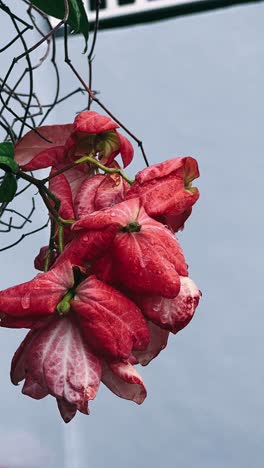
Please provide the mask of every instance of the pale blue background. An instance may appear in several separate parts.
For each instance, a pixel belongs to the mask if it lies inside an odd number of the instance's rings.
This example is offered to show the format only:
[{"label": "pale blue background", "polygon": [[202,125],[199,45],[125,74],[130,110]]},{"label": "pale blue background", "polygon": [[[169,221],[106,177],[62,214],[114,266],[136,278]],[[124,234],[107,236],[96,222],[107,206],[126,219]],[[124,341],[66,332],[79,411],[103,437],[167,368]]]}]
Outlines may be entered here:
[{"label": "pale blue background", "polygon": [[[264,169],[263,145],[264,21],[264,4],[257,4],[120,30],[99,33],[94,66],[95,88],[101,90],[100,99],[143,140],[151,163],[182,155],[194,155],[199,161],[201,177],[197,183],[201,192],[201,198],[183,232],[179,237],[190,266],[190,274],[204,293],[196,315],[190,326],[171,340],[166,350],[148,367],[140,370],[148,389],[148,397],[142,407],[119,399],[102,386],[96,399],[91,405],[91,417],[78,416],[67,427],[61,422],[52,397],[38,403],[24,396],[8,381],[9,361],[23,333],[0,330],[0,376],[1,382],[0,405],[0,462],[14,468],[144,468],[236,468],[263,468],[264,416],[263,391],[264,387],[263,350],[264,321],[263,312],[263,200],[262,177]],[[40,245],[45,244],[48,234],[43,232],[1,256],[1,288],[32,278],[34,272],[32,261]],[[52,120],[58,122],[71,122],[75,112],[85,106],[81,97],[74,97]],[[72,58],[83,76],[86,72],[86,62],[79,52],[83,45],[81,38],[73,37],[70,42]],[[65,91],[74,87],[74,77],[62,62]],[[52,77],[42,73],[39,84],[48,96],[52,85]],[[143,167],[142,155],[136,150],[133,172]],[[46,219],[44,210],[39,213],[39,221]]]}]

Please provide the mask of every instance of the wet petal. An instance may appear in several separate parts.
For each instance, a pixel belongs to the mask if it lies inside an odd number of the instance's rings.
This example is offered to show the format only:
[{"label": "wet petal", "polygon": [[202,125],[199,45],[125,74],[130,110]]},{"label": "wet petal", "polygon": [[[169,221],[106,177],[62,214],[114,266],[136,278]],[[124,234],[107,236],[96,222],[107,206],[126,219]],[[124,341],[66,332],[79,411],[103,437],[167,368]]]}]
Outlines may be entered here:
[{"label": "wet petal", "polygon": [[94,276],[90,276],[77,287],[75,299],[71,302],[72,309],[79,315],[80,327],[87,343],[99,354],[114,359],[127,359],[131,353],[132,349],[145,349],[149,341],[148,331],[145,320],[141,312],[132,301],[115,289],[99,280]]},{"label": "wet petal", "polygon": [[13,317],[28,317],[46,315],[55,313],[56,306],[67,290],[73,286],[74,280],[71,263],[66,261],[46,273],[40,273],[32,280],[28,282],[12,287],[0,292],[0,312]]}]

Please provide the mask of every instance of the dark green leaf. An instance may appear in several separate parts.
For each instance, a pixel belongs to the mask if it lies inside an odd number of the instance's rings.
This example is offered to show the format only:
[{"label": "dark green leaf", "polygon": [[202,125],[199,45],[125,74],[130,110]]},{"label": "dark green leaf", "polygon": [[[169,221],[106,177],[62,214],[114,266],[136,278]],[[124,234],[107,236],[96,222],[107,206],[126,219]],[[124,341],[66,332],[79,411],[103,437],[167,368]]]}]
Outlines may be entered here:
[{"label": "dark green leaf", "polygon": [[10,157],[6,156],[2,156],[0,152],[0,168],[6,171],[16,173],[19,168],[19,167],[15,161]]},{"label": "dark green leaf", "polygon": [[0,202],[9,202],[14,198],[17,188],[17,182],[16,178],[13,174],[9,173],[6,173],[2,182],[0,186]]},{"label": "dark green leaf", "polygon": [[9,158],[14,159],[14,148],[12,143],[10,142],[3,142],[1,143],[0,144],[0,156],[8,157]]},{"label": "dark green leaf", "polygon": [[[68,23],[73,31],[77,33],[82,33],[85,39],[85,51],[86,53],[89,31],[89,27],[88,18],[85,10],[84,5],[82,0],[68,0],[69,4],[69,12]],[[36,5],[40,9],[44,12],[59,19],[63,19],[65,15],[64,0],[32,0],[32,4]]]}]

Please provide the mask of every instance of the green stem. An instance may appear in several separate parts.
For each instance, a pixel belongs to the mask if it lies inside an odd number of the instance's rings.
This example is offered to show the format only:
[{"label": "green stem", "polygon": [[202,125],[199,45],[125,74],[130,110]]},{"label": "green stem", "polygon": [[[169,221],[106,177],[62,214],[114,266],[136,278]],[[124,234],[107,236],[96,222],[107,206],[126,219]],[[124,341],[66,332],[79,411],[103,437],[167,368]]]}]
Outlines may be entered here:
[{"label": "green stem", "polygon": [[102,164],[97,160],[94,158],[90,156],[83,156],[83,157],[75,161],[75,165],[87,162],[89,162],[102,170],[106,173],[112,174],[110,173],[116,173],[118,174],[131,185],[135,182],[131,179],[127,177],[127,176],[121,169],[117,168],[110,168]]},{"label": "green stem", "polygon": [[58,303],[56,308],[58,313],[61,315],[67,314],[70,310],[70,302],[73,298],[74,296],[74,291],[70,290],[65,294],[65,295],[62,300]]},{"label": "green stem", "polygon": [[63,252],[64,248],[64,228],[63,224],[58,224],[58,244],[60,255]]}]

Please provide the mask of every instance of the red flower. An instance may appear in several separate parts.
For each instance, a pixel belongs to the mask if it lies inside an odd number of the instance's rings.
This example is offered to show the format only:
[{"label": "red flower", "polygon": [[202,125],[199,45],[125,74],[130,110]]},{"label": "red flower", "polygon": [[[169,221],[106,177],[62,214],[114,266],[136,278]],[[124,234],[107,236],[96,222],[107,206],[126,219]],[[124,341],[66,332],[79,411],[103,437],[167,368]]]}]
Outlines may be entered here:
[{"label": "red flower", "polygon": [[141,171],[136,175],[135,182],[128,192],[126,198],[130,199],[135,197],[139,197],[148,215],[153,217],[169,225],[175,231],[179,230],[191,213],[191,207],[196,202],[199,197],[199,190],[191,185],[193,179],[199,177],[199,172],[196,160],[190,157],[183,157],[169,160],[159,164],[153,165]]},{"label": "red flower", "polygon": [[1,324],[5,327],[5,320],[14,319],[19,327],[19,319],[22,319],[22,327],[32,327],[32,321],[46,323],[47,317],[51,317],[57,314],[74,316],[84,338],[91,348],[99,354],[109,359],[125,359],[129,357],[133,349],[145,349],[148,343],[149,336],[145,320],[140,311],[132,301],[115,289],[92,276],[83,279],[79,269],[73,270],[69,261],[58,265],[48,272],[40,274],[32,280],[26,283],[12,287],[0,292],[0,308],[3,317]]},{"label": "red flower", "polygon": [[[91,213],[114,205],[123,201],[129,188],[129,184],[118,174],[114,174],[102,175],[104,174],[88,175],[83,173],[76,168],[73,168],[55,177],[50,180],[49,189],[61,202],[60,206],[59,215],[64,219],[79,219]],[[51,174],[55,173],[58,168],[54,168],[51,172]],[[111,167],[118,167],[118,165],[114,162]]]},{"label": "red flower", "polygon": [[53,319],[46,327],[29,332],[13,357],[11,369],[11,379],[13,384],[17,385],[20,381],[25,380],[22,393],[36,399],[41,399],[50,394],[56,398],[61,415],[65,422],[69,422],[74,416],[77,410],[89,415],[88,401],[95,398],[100,382],[102,369],[100,359],[93,354],[85,342],[78,327],[73,319],[68,317],[63,319],[57,318]]},{"label": "red flower", "polygon": [[[77,116],[73,124],[44,126],[36,128],[38,133],[32,130],[25,135],[15,146],[15,158],[17,162],[23,170],[33,170],[52,166],[58,168],[61,164],[65,166],[70,163],[83,156],[88,155],[98,156],[102,163],[110,166],[115,157],[120,153],[125,168],[132,161],[134,152],[131,143],[117,131],[118,125],[109,118],[92,111],[84,111]],[[82,165],[82,171],[87,172],[84,165]],[[41,138],[41,134],[45,139]]]},{"label": "red flower", "polygon": [[[136,293],[144,293],[157,294],[172,298],[178,295],[180,288],[180,280],[179,275],[188,276],[187,268],[183,254],[177,241],[171,232],[158,222],[150,218],[140,204],[138,199],[132,199],[118,204],[111,208],[96,212],[80,220],[73,225],[73,230],[85,229],[86,234],[95,230],[103,230],[115,225],[116,233],[106,258],[112,263],[108,265],[119,284]],[[71,258],[71,244],[69,244],[68,249],[65,253],[66,258]],[[84,257],[80,248],[80,257]]]},{"label": "red flower", "polygon": [[74,158],[82,156],[84,154],[97,154],[102,163],[106,165],[111,165],[116,155],[121,154],[124,167],[128,166],[132,160],[134,151],[130,142],[116,130],[119,126],[108,117],[104,116],[92,111],[82,111],[75,119],[73,126],[73,132],[66,143],[66,151]]}]

